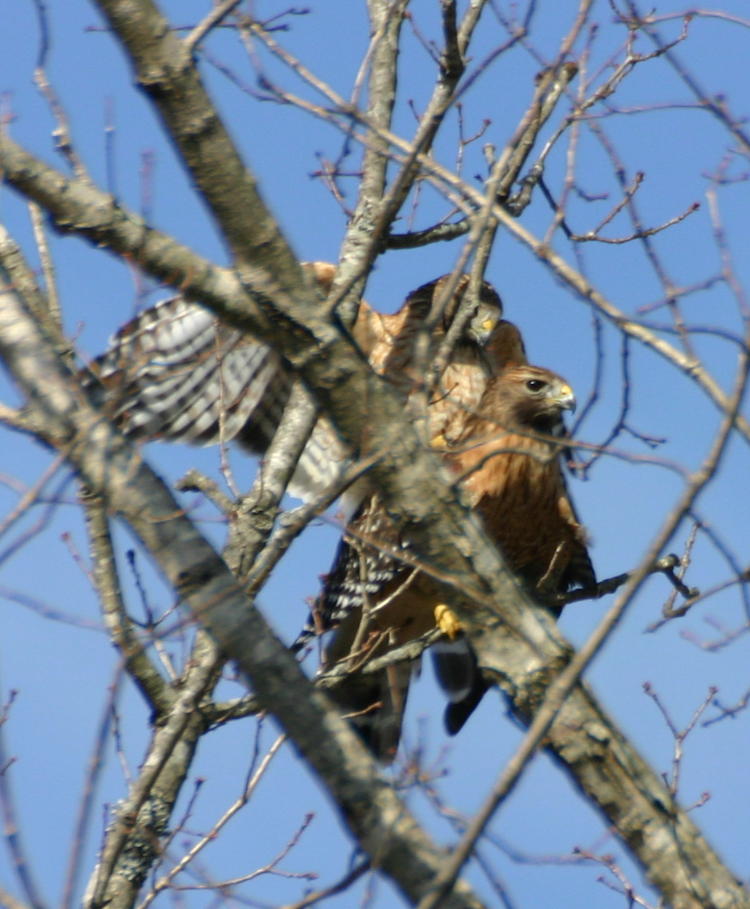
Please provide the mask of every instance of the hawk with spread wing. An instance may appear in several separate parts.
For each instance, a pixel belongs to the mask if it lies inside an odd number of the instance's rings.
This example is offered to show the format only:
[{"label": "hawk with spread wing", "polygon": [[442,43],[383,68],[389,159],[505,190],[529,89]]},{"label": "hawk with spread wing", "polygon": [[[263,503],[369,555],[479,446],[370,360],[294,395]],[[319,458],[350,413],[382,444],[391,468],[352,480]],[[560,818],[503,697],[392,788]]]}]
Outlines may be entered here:
[{"label": "hawk with spread wing", "polygon": [[[407,540],[388,515],[377,495],[368,498],[350,523],[311,616],[312,623],[302,633],[295,647],[302,647],[312,634],[336,628],[324,652],[324,668],[343,663],[350,671],[343,682],[331,692],[334,699],[354,723],[379,759],[389,761],[396,754],[412,665],[408,660],[375,672],[365,671],[368,663],[439,625],[449,633],[432,648],[438,677],[450,700],[445,716],[446,727],[452,735],[460,729],[487,689],[475,658],[445,602],[445,592],[415,560]],[[525,364],[511,365],[489,380],[474,413],[467,415],[455,436],[437,433],[433,441],[456,479],[466,504],[479,516],[489,537],[498,545],[512,571],[538,602],[555,607],[558,595],[572,588],[593,586],[596,577],[587,551],[586,537],[567,492],[559,460],[568,443],[562,414],[576,405],[573,393],[565,380],[547,370]]]},{"label": "hawk with spread wing", "polygon": [[[118,331],[106,353],[91,364],[85,376],[88,386],[126,433],[142,438],[157,438],[206,445],[233,440],[254,453],[264,453],[278,427],[295,377],[274,349],[218,321],[211,312],[178,296],[145,311]],[[473,306],[464,306],[469,279],[463,275],[453,296],[443,300],[448,275],[414,290],[396,314],[379,314],[363,301],[350,334],[376,370],[408,400],[413,390],[427,391],[427,434],[451,438],[459,433],[467,416],[479,402],[488,380],[509,358],[525,362],[521,337],[515,326],[502,320],[502,304],[493,286],[483,282]],[[340,477],[350,453],[324,415],[319,417],[299,461],[288,491],[303,499],[312,499]],[[442,371],[431,384],[427,378],[433,357],[457,318],[461,322],[452,347],[444,358]],[[331,289],[336,266],[316,261],[302,265],[325,296]],[[428,330],[422,357],[417,364],[418,340]]]},{"label": "hawk with spread wing", "polygon": [[[296,377],[272,348],[224,324],[202,307],[175,296],[142,313],[118,332],[108,351],[83,374],[89,388],[124,431],[138,438],[157,438],[206,445],[234,440],[251,452],[264,453],[277,429]],[[509,365],[527,363],[519,329],[502,318],[502,302],[493,287],[484,281],[474,298],[468,298],[469,278],[463,275],[450,297],[446,292],[449,275],[415,289],[393,316],[377,313],[363,301],[350,333],[376,372],[402,395],[407,408],[424,429],[425,440],[449,448],[461,443],[491,380]],[[341,626],[328,652],[328,660],[354,659],[362,640],[364,660],[369,660],[382,645],[373,647],[362,619],[364,602],[371,596],[380,606],[401,582],[403,563],[379,547],[391,534],[396,542],[396,556],[404,545],[388,522],[377,495],[367,487],[366,480],[358,485],[349,503],[359,509],[345,539],[318,612],[320,629]],[[351,454],[325,416],[320,415],[300,458],[289,488],[293,495],[312,499],[339,479]],[[387,674],[400,673],[400,684],[379,687],[381,694],[355,694],[360,686],[355,672],[347,683],[351,700],[368,707],[391,693],[405,692],[411,667],[398,667]],[[377,625],[393,640],[404,640],[435,623],[431,610],[406,609],[414,614],[394,636],[390,628],[391,619]],[[324,296],[330,291],[336,267],[320,262],[303,265]],[[382,756],[395,752],[402,708],[379,711],[379,715],[396,717],[395,730],[373,747]],[[471,653],[461,657],[445,652],[443,676],[453,678]],[[426,576],[418,572],[405,601],[414,604],[416,591]],[[361,549],[358,540],[371,534],[377,545]],[[345,629],[354,623],[360,630],[347,637]]]}]

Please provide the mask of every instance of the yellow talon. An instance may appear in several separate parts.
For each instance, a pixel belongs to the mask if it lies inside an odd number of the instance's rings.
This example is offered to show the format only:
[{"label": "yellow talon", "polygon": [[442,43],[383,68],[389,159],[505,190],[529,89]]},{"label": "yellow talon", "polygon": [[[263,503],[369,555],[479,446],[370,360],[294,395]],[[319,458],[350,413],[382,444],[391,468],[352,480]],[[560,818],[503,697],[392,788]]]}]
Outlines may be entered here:
[{"label": "yellow talon", "polygon": [[443,449],[447,448],[448,444],[447,439],[442,431],[434,436],[431,440],[430,444],[433,449]]},{"label": "yellow talon", "polygon": [[453,641],[463,629],[459,620],[449,607],[444,604],[438,604],[434,610],[434,614],[437,627],[448,637]]}]

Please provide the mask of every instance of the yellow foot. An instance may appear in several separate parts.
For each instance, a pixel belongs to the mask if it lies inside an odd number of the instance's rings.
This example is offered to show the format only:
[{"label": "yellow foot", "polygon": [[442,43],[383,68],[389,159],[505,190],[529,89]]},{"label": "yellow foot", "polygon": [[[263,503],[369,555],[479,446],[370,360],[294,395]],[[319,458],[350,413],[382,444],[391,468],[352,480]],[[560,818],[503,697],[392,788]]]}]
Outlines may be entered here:
[{"label": "yellow foot", "polygon": [[459,620],[449,607],[444,604],[438,604],[434,610],[434,614],[437,627],[447,636],[452,640],[456,638],[462,631],[462,627]]},{"label": "yellow foot", "polygon": [[430,441],[430,448],[438,450],[445,450],[448,446],[448,442],[443,432],[440,432],[433,437]]}]

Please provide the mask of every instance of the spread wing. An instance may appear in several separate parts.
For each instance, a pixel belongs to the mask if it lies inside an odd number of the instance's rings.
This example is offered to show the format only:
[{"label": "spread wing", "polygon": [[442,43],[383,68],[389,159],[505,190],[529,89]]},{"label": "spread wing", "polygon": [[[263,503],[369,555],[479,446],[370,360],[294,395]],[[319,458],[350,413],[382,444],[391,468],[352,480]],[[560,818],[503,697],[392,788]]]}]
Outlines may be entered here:
[{"label": "spread wing", "polygon": [[[199,306],[175,297],[147,311],[120,330],[108,352],[92,365],[87,377],[90,387],[126,431],[143,438],[164,438],[200,444],[235,441],[254,452],[264,452],[271,440],[285,408],[294,377],[280,357],[269,347],[224,325]],[[473,296],[466,276],[450,294],[448,276],[418,287],[393,316],[376,313],[363,302],[351,334],[373,366],[403,397],[405,406],[425,432],[425,441],[449,449],[465,437],[491,379],[508,366],[527,363],[522,340],[516,326],[501,319],[502,305],[495,289],[485,282]],[[406,547],[395,528],[389,527],[379,500],[363,484],[359,510],[343,543],[314,617],[319,628],[340,626],[325,655],[328,662],[344,659],[356,667],[358,648],[367,645],[360,658],[366,661],[433,626],[434,593],[422,574],[402,560]],[[343,707],[354,713],[365,709],[381,727],[372,737],[376,751],[388,757],[395,751],[410,672],[409,667],[390,667],[382,676],[361,673],[347,688],[361,692]],[[336,479],[349,453],[324,416],[317,421],[290,485],[293,494],[311,499]],[[335,273],[334,266],[315,262],[307,266],[324,294],[329,290]],[[463,645],[463,656],[453,662],[476,688],[476,668],[470,651]],[[380,712],[367,709],[376,703],[387,705]]]},{"label": "spread wing", "polygon": [[[85,384],[126,433],[142,439],[160,439],[203,445],[236,442],[253,453],[263,453],[270,443],[283,414],[295,378],[274,349],[222,323],[211,312],[178,296],[164,301],[147,310],[121,328],[110,342],[110,348],[81,374]],[[319,420],[299,462],[289,491],[302,498],[312,497],[336,478],[347,453],[328,421]],[[312,276],[323,294],[327,294],[335,274],[335,266],[317,261],[303,266]]]},{"label": "spread wing", "polygon": [[[278,355],[266,345],[223,324],[201,306],[175,297],[147,310],[119,330],[106,353],[81,374],[86,384],[124,431],[144,439],[162,439],[205,445],[234,441],[253,452],[262,454],[268,447],[283,414],[295,376]],[[386,376],[407,399],[416,388],[425,389],[424,369],[421,373],[414,362],[421,332],[430,325],[427,349],[430,354],[446,333],[464,299],[468,280],[463,278],[453,296],[443,301],[446,278],[430,282],[412,293],[397,313],[383,316],[362,302],[352,334],[376,371]],[[430,409],[438,432],[458,407],[475,406],[482,394],[488,371],[482,349],[501,317],[501,303],[494,289],[485,283],[468,313],[466,327],[449,355],[445,371],[430,392]],[[321,415],[300,458],[289,491],[303,499],[314,498],[340,476],[349,453],[328,420]],[[335,275],[335,265],[318,262],[305,265],[324,295],[328,293]],[[452,370],[458,362],[468,378],[456,385]]]}]

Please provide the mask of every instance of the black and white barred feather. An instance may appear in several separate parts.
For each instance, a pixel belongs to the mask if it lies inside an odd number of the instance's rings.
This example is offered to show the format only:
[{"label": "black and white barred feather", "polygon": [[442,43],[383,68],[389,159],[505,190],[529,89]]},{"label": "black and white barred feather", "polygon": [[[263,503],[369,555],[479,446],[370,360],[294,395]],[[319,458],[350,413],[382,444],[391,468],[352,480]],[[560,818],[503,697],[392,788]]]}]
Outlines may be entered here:
[{"label": "black and white barred feather", "polygon": [[330,572],[324,577],[323,589],[314,604],[306,622],[292,646],[293,652],[298,652],[308,645],[312,639],[334,629],[352,615],[359,614],[375,605],[386,589],[413,569],[399,555],[407,555],[409,544],[401,539],[377,495],[372,495],[362,505],[349,522],[346,533],[339,542]]},{"label": "black and white barred feather", "polygon": [[[294,381],[280,357],[268,346],[225,325],[205,309],[178,296],[158,303],[122,327],[110,341],[110,347],[81,374],[88,389],[127,434],[144,439],[163,439],[200,445],[235,442],[258,455],[266,450],[280,422]],[[320,418],[301,457],[289,488],[291,493],[304,499],[313,497],[338,477],[347,454],[329,422]]]},{"label": "black and white barred feather", "polygon": [[[113,336],[109,350],[80,373],[83,383],[125,433],[139,439],[161,439],[203,445],[235,441],[256,455],[265,453],[281,421],[295,378],[280,356],[267,345],[219,322],[206,308],[177,296],[141,313]],[[434,315],[434,305],[449,276],[427,283],[411,293],[396,314],[379,314],[363,301],[351,334],[376,371],[389,377],[406,398],[417,383],[410,370],[417,335],[430,317],[438,317],[433,329],[435,345],[450,327],[469,282],[465,275],[452,298]],[[503,350],[508,341],[522,350],[522,341],[515,327],[500,321],[503,307],[495,289],[484,283],[444,372],[444,387],[439,387],[430,408],[430,429],[437,433],[480,398],[488,374],[494,372],[483,349],[493,336]],[[288,487],[291,494],[310,501],[341,479],[351,454],[324,414],[318,418]],[[302,263],[302,267],[322,297],[330,291],[337,268],[328,262]],[[344,507],[356,508],[365,483],[352,490]],[[462,373],[467,381],[456,382],[455,371]],[[505,325],[498,338],[493,333],[500,324]]]}]

